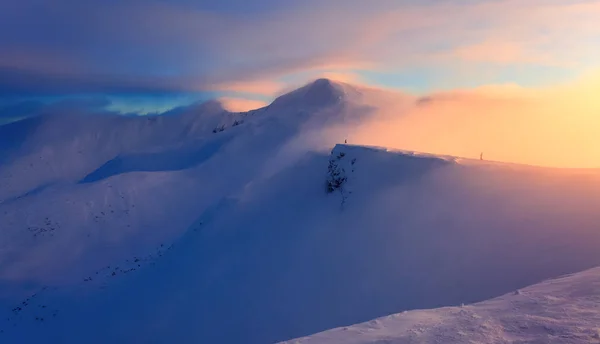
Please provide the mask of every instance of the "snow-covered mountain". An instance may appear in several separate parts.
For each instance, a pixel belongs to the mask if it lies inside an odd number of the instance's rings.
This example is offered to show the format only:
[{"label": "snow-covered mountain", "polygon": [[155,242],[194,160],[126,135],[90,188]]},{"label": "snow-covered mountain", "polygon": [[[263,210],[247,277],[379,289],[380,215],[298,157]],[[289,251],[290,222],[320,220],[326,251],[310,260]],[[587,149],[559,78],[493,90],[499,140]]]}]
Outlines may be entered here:
[{"label": "snow-covered mountain", "polygon": [[0,320],[1,342],[105,343],[109,342],[174,343],[266,343],[289,339],[410,309],[452,306],[481,301],[551,278],[600,265],[599,232],[600,174],[597,170],[561,170],[477,161],[339,143],[352,139],[364,122],[385,120],[378,110],[394,102],[400,106],[416,101],[410,97],[320,79],[281,97],[267,107],[245,113],[229,113],[214,101],[154,117],[122,117],[105,114],[51,114],[0,127],[0,306],[7,312]]},{"label": "snow-covered mountain", "polygon": [[415,343],[445,343],[449,344],[470,343],[600,343],[600,314],[598,303],[600,296],[600,269],[596,268],[575,274],[554,279],[487,301],[468,306],[450,307],[428,310],[416,310],[390,315],[357,325],[335,329],[304,338],[289,341],[289,343],[306,344],[326,343],[331,344],[353,344],[390,343],[394,344]]}]

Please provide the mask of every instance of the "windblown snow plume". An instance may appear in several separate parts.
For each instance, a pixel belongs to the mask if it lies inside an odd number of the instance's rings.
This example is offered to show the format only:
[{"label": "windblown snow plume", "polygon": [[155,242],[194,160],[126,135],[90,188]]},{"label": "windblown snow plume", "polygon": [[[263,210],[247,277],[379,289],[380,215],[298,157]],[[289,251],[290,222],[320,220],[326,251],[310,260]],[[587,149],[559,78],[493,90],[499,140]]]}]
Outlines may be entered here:
[{"label": "windblown snow plume", "polygon": [[[600,171],[544,168],[364,146],[378,143],[363,133],[415,106],[415,98],[320,79],[259,109],[240,113],[228,112],[217,101],[176,110],[162,116],[126,117],[104,115],[56,114],[31,118],[0,127],[0,313],[0,342],[106,343],[111,342],[208,343],[266,343],[288,340],[409,310],[454,306],[484,301],[562,275],[599,266]],[[392,337],[440,340],[523,338],[569,342],[595,340],[592,323],[595,313],[576,325],[557,318],[559,306],[579,320],[594,295],[589,293],[566,295],[567,286],[546,300],[534,289],[479,305],[410,313],[401,325],[402,316],[374,322],[373,338],[360,335],[367,324],[306,340],[373,341],[386,339],[386,327]],[[595,281],[595,270],[574,280],[574,287]],[[396,126],[397,137],[411,137],[411,127]],[[502,313],[511,307],[516,311],[504,322]],[[400,105],[393,111],[381,111],[394,102]],[[2,140],[8,132],[19,140]],[[566,307],[567,300],[575,302],[575,308]],[[422,314],[433,317],[421,323]]]}]

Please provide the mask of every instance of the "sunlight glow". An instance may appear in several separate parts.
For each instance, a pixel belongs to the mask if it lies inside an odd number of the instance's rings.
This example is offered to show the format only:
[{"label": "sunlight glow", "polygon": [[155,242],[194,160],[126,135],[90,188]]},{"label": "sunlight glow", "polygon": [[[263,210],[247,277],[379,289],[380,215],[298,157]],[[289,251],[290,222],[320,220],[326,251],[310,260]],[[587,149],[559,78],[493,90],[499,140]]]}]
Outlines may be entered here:
[{"label": "sunlight glow", "polygon": [[366,124],[354,134],[353,142],[473,158],[478,158],[481,152],[490,160],[556,167],[600,168],[600,98],[596,95],[600,87],[600,73],[591,73],[570,84],[538,89],[529,89],[516,86],[485,87],[470,90],[454,91],[436,94],[400,113],[384,108],[379,109],[380,115],[377,119]]}]

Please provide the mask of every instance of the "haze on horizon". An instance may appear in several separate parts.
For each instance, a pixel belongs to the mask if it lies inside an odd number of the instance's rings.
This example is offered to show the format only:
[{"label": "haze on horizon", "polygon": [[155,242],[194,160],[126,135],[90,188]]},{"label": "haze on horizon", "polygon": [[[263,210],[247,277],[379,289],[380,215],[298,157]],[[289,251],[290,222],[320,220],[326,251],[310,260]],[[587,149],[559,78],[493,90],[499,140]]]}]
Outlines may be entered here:
[{"label": "haze on horizon", "polygon": [[600,167],[600,148],[595,143],[600,134],[600,101],[596,94],[600,86],[600,27],[595,23],[600,15],[600,1],[511,0],[419,1],[414,0],[365,2],[356,0],[305,1],[277,0],[169,1],[26,0],[0,2],[0,123],[48,112],[62,111],[65,105],[82,112],[113,112],[127,114],[153,114],[217,97],[233,112],[263,106],[279,95],[319,77],[405,94],[414,102],[407,104],[404,96],[380,106],[378,119],[365,123],[350,136],[352,142],[470,157],[484,153],[485,159],[558,167]]},{"label": "haze on horizon", "polygon": [[517,342],[587,343],[600,341],[600,212],[600,48],[600,0],[305,0],[0,0],[0,343],[272,343],[284,340],[307,343],[500,343]]}]

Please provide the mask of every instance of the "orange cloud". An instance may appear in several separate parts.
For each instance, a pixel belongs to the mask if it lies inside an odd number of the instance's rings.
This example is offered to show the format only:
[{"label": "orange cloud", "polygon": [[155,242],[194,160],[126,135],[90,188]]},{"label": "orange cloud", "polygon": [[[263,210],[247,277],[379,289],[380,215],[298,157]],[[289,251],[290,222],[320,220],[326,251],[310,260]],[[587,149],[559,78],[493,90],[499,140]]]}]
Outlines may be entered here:
[{"label": "orange cloud", "polygon": [[356,132],[351,139],[353,143],[385,146],[403,149],[476,158],[483,152],[486,158],[492,160],[561,167],[600,167],[600,99],[596,96],[600,85],[600,73],[591,73],[575,82],[551,87],[532,89],[510,86],[486,87],[468,90],[458,90],[434,94],[402,111],[392,107],[380,108],[376,120],[367,123]]},{"label": "orange cloud", "polygon": [[257,100],[246,99],[240,98],[224,97],[218,99],[226,110],[233,112],[242,112],[257,109],[266,106],[267,104],[266,102]]},{"label": "orange cloud", "polygon": [[336,81],[347,83],[361,83],[361,79],[359,75],[355,73],[349,72],[341,72],[337,71],[339,72],[327,72],[321,73],[320,77],[325,78]]},{"label": "orange cloud", "polygon": [[[248,55],[264,64],[264,72],[250,77],[268,80],[301,73],[316,74],[323,70],[330,71],[332,79],[339,79],[338,70],[386,70],[419,66],[429,66],[451,71],[456,74],[472,73],[480,82],[489,79],[482,75],[481,68],[474,67],[472,62],[477,62],[479,67],[486,64],[501,65],[543,65],[578,70],[586,66],[598,65],[600,50],[596,48],[600,29],[596,23],[600,13],[600,1],[589,1],[585,3],[549,3],[543,0],[508,0],[488,2],[437,3],[425,6],[421,4],[402,4],[392,1],[376,2],[369,11],[358,5],[349,5],[344,8],[342,21],[338,6],[323,4],[317,12],[308,8],[278,13],[276,18],[237,19],[235,33],[224,27],[227,39],[215,42],[231,56]],[[262,94],[277,95],[290,87],[261,86],[265,89],[252,91]],[[261,37],[260,44],[246,37]],[[487,68],[486,73],[493,74],[498,70]],[[303,45],[289,43],[303,41]],[[358,81],[353,77],[345,81]],[[308,15],[312,20],[307,23]]]},{"label": "orange cloud", "polygon": [[[11,4],[0,9],[0,22],[17,36],[4,41],[0,65],[27,72],[17,77],[20,83],[35,86],[41,78],[28,72],[42,71],[54,89],[53,82],[65,84],[64,89],[103,89],[99,84],[110,90],[130,89],[141,92],[147,89],[173,91],[227,90],[272,95],[282,88],[276,82],[266,81],[254,84],[242,80],[280,80],[284,76],[322,70],[371,69],[385,70],[418,67],[454,72],[458,63],[475,61],[479,64],[541,64],[579,69],[598,65],[600,54],[598,47],[600,4],[599,0],[575,1],[521,0],[486,1],[408,1],[384,0],[368,2],[353,0],[349,1],[313,1],[297,2],[291,7],[270,11],[258,11],[249,17],[236,12],[201,10],[202,6],[169,2],[143,1],[113,2],[96,6],[91,12],[87,3],[73,3],[46,19],[49,26],[79,27],[76,35],[55,38],[58,44],[47,45],[28,34],[31,25],[46,8],[45,2],[38,1],[40,6]],[[123,72],[136,70],[135,61],[149,57],[153,57],[145,75]],[[80,48],[92,38],[97,49],[106,53],[106,58],[99,59],[93,52]],[[153,75],[152,71],[171,70],[175,64],[180,75]],[[4,76],[0,80],[7,87],[18,82]],[[476,68],[470,64],[466,69],[472,70]]]},{"label": "orange cloud", "polygon": [[500,42],[486,41],[481,43],[471,45],[458,48],[449,55],[468,61],[493,63],[502,64],[526,63],[551,64],[552,62],[550,58],[541,53],[533,53],[528,51],[522,46],[513,42]]},{"label": "orange cloud", "polygon": [[[377,61],[398,65],[448,62],[448,58],[489,63],[515,64],[530,63],[569,66],[577,66],[587,56],[591,61],[590,54],[599,57],[600,51],[596,47],[600,28],[596,23],[600,13],[600,1],[589,1],[585,3],[571,3],[567,2],[550,4],[546,1],[534,0],[526,2],[514,0],[460,4],[452,3],[442,3],[427,6],[415,5],[379,12],[369,17],[365,17],[359,26],[365,29],[355,35],[354,47],[363,51],[363,55]],[[432,45],[445,48],[431,49]]]},{"label": "orange cloud", "polygon": [[272,96],[282,89],[284,86],[284,84],[275,81],[265,80],[261,80],[257,81],[237,81],[225,83],[214,85],[210,88],[217,91],[226,91],[244,93],[248,93],[262,95]]}]

